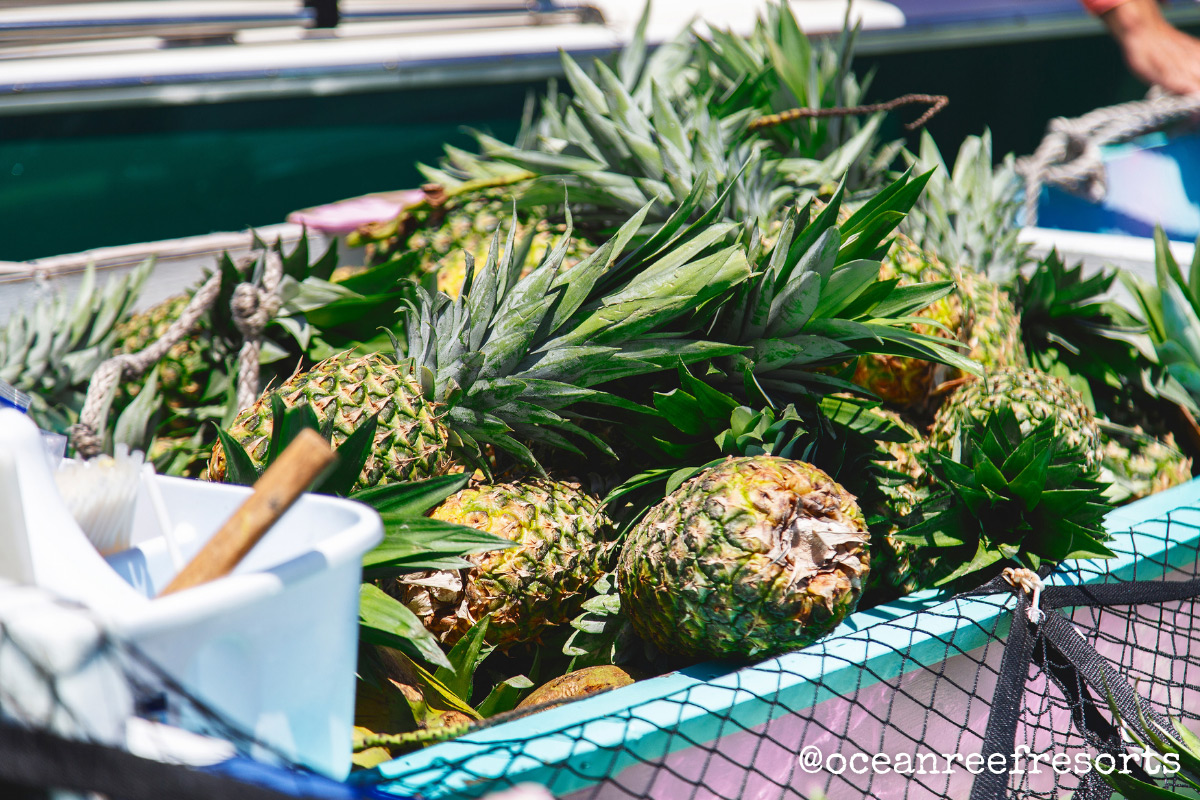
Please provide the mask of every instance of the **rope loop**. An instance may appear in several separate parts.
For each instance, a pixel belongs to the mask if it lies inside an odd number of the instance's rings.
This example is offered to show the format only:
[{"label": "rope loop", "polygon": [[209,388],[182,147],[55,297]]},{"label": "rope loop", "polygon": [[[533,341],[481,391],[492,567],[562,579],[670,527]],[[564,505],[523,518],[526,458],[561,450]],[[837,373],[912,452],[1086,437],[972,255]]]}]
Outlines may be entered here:
[{"label": "rope loop", "polygon": [[[109,408],[121,380],[140,377],[181,340],[195,329],[201,319],[214,305],[221,292],[222,279],[220,270],[214,272],[196,292],[180,315],[156,341],[137,353],[115,355],[101,363],[91,378],[79,420],[69,431],[71,441],[78,455],[84,458],[94,457],[102,452]],[[262,332],[278,312],[283,300],[278,293],[283,274],[282,258],[274,249],[267,249],[261,278],[244,281],[234,288],[230,305],[233,321],[243,340],[239,353],[236,397],[239,411],[249,406],[257,399]]]},{"label": "rope loop", "polygon": [[1098,109],[1077,118],[1054,117],[1048,124],[1046,135],[1033,154],[1017,160],[1016,169],[1026,180],[1025,225],[1036,225],[1040,195],[1043,185],[1055,186],[1099,204],[1108,195],[1102,148],[1106,145],[1126,141],[1137,136],[1161,129],[1170,123],[1200,113],[1200,97],[1171,95],[1152,90],[1146,99]]}]

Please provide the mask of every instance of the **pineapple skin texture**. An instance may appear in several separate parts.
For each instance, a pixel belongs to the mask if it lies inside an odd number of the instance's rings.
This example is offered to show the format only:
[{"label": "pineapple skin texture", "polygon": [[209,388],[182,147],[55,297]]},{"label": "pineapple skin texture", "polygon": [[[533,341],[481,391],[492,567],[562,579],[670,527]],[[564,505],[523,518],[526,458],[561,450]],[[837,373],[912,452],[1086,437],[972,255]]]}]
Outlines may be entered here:
[{"label": "pineapple skin texture", "polygon": [[[917,316],[928,318],[953,332],[954,338],[968,345],[968,357],[989,369],[1027,365],[1028,361],[1020,336],[1020,317],[1007,293],[984,275],[967,270],[953,272],[943,265],[934,254],[924,252],[907,236],[899,233],[881,268],[880,279],[898,278],[901,286],[921,282],[955,280],[958,289],[918,312]],[[923,360],[877,354],[859,357],[853,381],[893,406],[916,410],[928,404],[933,390],[943,383],[960,377],[956,369]],[[914,330],[933,335],[949,337],[944,329],[918,324]]]},{"label": "pineapple skin texture", "polygon": [[653,509],[632,531],[621,552],[616,574],[622,603],[636,632],[669,656],[690,659],[721,657],[765,657],[808,645],[830,631],[853,610],[863,590],[869,569],[868,530],[854,497],[821,470],[809,464],[771,456],[732,458],[688,481]]},{"label": "pineapple skin texture", "polygon": [[992,410],[1002,405],[1008,405],[1013,408],[1023,434],[1028,435],[1039,423],[1048,418],[1054,418],[1056,434],[1072,446],[1080,449],[1089,468],[1098,467],[1102,456],[1102,435],[1094,416],[1078,394],[1059,379],[1031,368],[1003,368],[961,388],[939,409],[930,432],[930,446],[947,453],[952,450],[960,430],[971,420],[982,422]]},{"label": "pineapple skin texture", "polygon": [[[211,346],[211,333],[206,320],[202,320],[198,328],[171,347],[159,362],[159,390],[169,408],[182,411],[200,404],[204,397],[211,373],[220,363]],[[116,339],[113,355],[137,353],[157,341],[183,312],[192,298],[189,294],[181,294],[169,298],[143,312],[132,316],[115,327]],[[123,396],[116,401],[119,408],[138,394],[142,387],[140,380],[124,382],[119,389]]]},{"label": "pineapple skin texture", "polygon": [[[323,426],[332,415],[332,444],[336,449],[363,423],[380,411],[374,443],[354,490],[400,481],[418,480],[445,474],[454,465],[448,450],[449,432],[439,418],[436,406],[423,398],[419,382],[379,354],[355,357],[340,353],[321,362],[308,371],[295,374],[278,389],[288,409],[307,401]],[[271,391],[238,414],[228,433],[244,447],[257,467],[262,465],[267,457],[272,428]],[[208,468],[209,480],[220,481],[225,477],[226,460],[219,442],[213,449]]]},{"label": "pineapple skin texture", "polygon": [[[492,240],[497,230],[501,230],[502,242],[512,221],[511,197],[499,191],[485,192],[448,211],[436,227],[416,230],[408,240],[407,249],[421,251],[420,271],[424,273],[437,272],[437,289],[451,297],[459,297],[466,278],[466,253],[473,255],[476,271],[486,263]],[[545,220],[538,222],[528,257],[527,265],[536,265],[556,244],[561,235]],[[573,232],[564,266],[572,266],[596,249]],[[528,223],[518,224],[516,235],[517,243],[530,232]]]},{"label": "pineapple skin texture", "polygon": [[886,442],[880,443],[893,460],[881,463],[888,469],[907,476],[911,482],[880,487],[883,495],[882,507],[875,510],[884,522],[871,528],[871,570],[868,577],[866,592],[875,595],[879,601],[905,595],[931,584],[937,560],[922,552],[920,547],[895,539],[893,535],[919,521],[918,507],[930,494],[931,479],[926,473],[920,461],[928,444],[915,429],[894,412],[884,409],[879,412],[891,418],[914,438],[909,442]]},{"label": "pineapple skin texture", "polygon": [[482,485],[461,490],[431,512],[434,519],[468,526],[515,541],[520,547],[468,556],[475,564],[458,586],[435,588],[415,582],[401,582],[401,598],[440,640],[452,646],[482,616],[491,613],[486,640],[503,649],[515,644],[534,641],[550,626],[566,623],[578,615],[592,585],[611,568],[614,551],[612,522],[603,512],[599,500],[580,490],[575,484],[551,480],[532,480],[520,482]]}]

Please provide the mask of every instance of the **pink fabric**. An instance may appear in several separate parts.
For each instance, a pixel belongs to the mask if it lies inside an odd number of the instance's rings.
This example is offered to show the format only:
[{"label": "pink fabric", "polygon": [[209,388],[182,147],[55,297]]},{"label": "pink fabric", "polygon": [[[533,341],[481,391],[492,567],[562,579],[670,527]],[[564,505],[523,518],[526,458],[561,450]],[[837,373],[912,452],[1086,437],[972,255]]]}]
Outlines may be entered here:
[{"label": "pink fabric", "polygon": [[1099,15],[1104,13],[1127,1],[1128,0],[1081,0],[1082,4],[1088,12],[1094,15]]}]

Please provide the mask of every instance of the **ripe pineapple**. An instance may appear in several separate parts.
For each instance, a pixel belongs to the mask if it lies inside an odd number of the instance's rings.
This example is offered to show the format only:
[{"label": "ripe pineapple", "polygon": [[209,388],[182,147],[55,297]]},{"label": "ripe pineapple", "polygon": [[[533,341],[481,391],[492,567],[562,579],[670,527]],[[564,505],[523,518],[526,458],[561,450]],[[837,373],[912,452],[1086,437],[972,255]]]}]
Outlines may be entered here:
[{"label": "ripe pineapple", "polygon": [[466,572],[417,573],[399,579],[399,597],[445,644],[453,644],[482,616],[489,613],[488,640],[499,647],[536,640],[547,627],[567,622],[578,614],[590,586],[611,567],[613,527],[597,499],[580,490],[576,484],[550,480],[534,480],[481,486],[460,490],[430,514],[435,519],[469,526],[513,540],[521,546],[467,557],[477,566]]},{"label": "ripe pineapple", "polygon": [[1068,446],[1079,450],[1089,468],[1099,467],[1101,456],[1101,433],[1094,416],[1077,393],[1057,378],[1030,368],[1004,368],[962,388],[949,398],[938,411],[930,435],[930,447],[949,453],[953,451],[968,420],[983,420],[994,409],[1002,406],[1011,407],[1024,433],[1029,434],[1042,420],[1053,419],[1055,434]]},{"label": "ripe pineapple", "polygon": [[[564,266],[565,247],[557,247],[542,268],[521,277],[521,264],[513,261],[513,232],[498,259],[490,257],[457,299],[419,289],[408,314],[404,349],[396,352],[396,364],[379,355],[356,358],[348,352],[328,359],[312,371],[295,375],[284,385],[281,397],[286,408],[307,401],[322,424],[334,414],[337,434],[344,437],[378,410],[382,410],[374,454],[360,478],[363,485],[437,475],[455,466],[490,469],[483,452],[503,453],[531,467],[537,463],[523,440],[568,450],[576,449],[567,436],[583,438],[605,452],[607,445],[562,415],[571,404],[605,397],[587,387],[610,380],[663,370],[735,349],[692,340],[680,341],[657,336],[648,320],[667,326],[748,277],[750,270],[737,247],[689,247],[683,265],[673,239],[660,252],[628,261],[633,281],[599,297],[598,280],[645,219],[641,213],[622,226],[614,239],[575,267]],[[273,412],[269,401],[263,399],[239,414],[230,432],[258,463],[265,456]],[[209,475],[218,480],[224,477],[222,448],[215,447]],[[607,301],[619,301],[628,313],[613,315]],[[679,285],[692,286],[681,300]]]},{"label": "ripe pineapple", "polygon": [[831,630],[853,609],[863,590],[869,567],[867,528],[854,497],[819,469],[805,463],[772,456],[731,458],[691,479],[658,505],[633,529],[621,551],[617,571],[622,604],[638,634],[668,654],[688,659],[729,656],[762,657],[805,646]]},{"label": "ripe pineapple", "polygon": [[[211,325],[207,318],[202,318],[193,332],[176,343],[159,362],[158,389],[167,407],[177,413],[201,404],[205,397],[213,371],[223,369],[225,350],[219,337],[213,337]],[[180,294],[169,298],[142,312],[133,315],[116,326],[115,354],[127,354],[138,353],[162,337],[170,326],[182,313],[192,298],[189,294]],[[142,386],[140,379],[123,383],[116,402],[118,409],[137,396]]]},{"label": "ripe pineapple", "polygon": [[[1020,337],[1020,317],[1005,291],[981,273],[965,270],[957,272],[948,269],[934,254],[924,252],[907,236],[898,234],[883,264],[881,279],[897,278],[902,286],[922,282],[954,280],[958,290],[916,313],[946,327],[949,331],[933,326],[917,325],[916,330],[936,336],[951,337],[968,345],[968,357],[990,370],[1010,366],[1024,366],[1027,362]],[[918,359],[871,353],[858,359],[853,380],[856,384],[868,389],[890,404],[906,409],[921,410],[928,406],[933,389],[961,374],[954,368]]]},{"label": "ripe pineapple", "polygon": [[[472,254],[477,271],[486,262],[491,241],[506,220],[512,221],[512,202],[499,190],[489,190],[464,197],[447,210],[429,216],[430,226],[417,229],[409,238],[404,248],[421,252],[420,269],[422,274],[436,272],[436,288],[453,298],[460,294],[466,277],[466,255]],[[562,231],[544,220],[521,224],[518,220],[517,241],[528,235],[531,226],[536,228],[525,265],[526,271],[538,264],[560,238]],[[570,239],[565,264],[570,267],[595,250],[594,245],[576,236]]]},{"label": "ripe pineapple", "polygon": [[[437,405],[425,399],[420,385],[408,373],[378,353],[356,358],[342,353],[320,363],[311,370],[295,374],[277,390],[288,409],[304,401],[311,406],[323,426],[332,416],[333,446],[338,447],[361,424],[378,412],[378,425],[373,446],[355,490],[393,481],[418,480],[446,473],[451,465],[447,450],[449,432],[440,417]],[[257,466],[266,462],[271,437],[273,417],[269,392],[239,414],[229,432],[242,445]],[[208,471],[210,480],[222,481],[226,470],[224,451],[219,444],[213,450]]]}]

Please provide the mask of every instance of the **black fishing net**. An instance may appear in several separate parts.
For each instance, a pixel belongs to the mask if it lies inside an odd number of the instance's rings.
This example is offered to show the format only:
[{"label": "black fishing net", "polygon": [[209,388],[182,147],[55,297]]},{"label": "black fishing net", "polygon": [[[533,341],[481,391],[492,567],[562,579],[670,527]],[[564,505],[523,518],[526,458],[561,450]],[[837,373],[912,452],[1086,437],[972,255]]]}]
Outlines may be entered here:
[{"label": "black fishing net", "polygon": [[284,755],[206,705],[134,647],[113,638],[89,610],[34,589],[0,582],[0,798],[107,797],[129,800],[271,800],[284,797],[347,798],[360,794],[306,771]]},{"label": "black fishing net", "polygon": [[908,599],[852,616],[853,631],[825,639],[806,650],[748,667],[706,665],[661,679],[667,691],[654,692],[652,680],[626,705],[619,692],[575,702],[571,706],[486,729],[381,767],[377,777],[390,792],[431,797],[475,796],[525,781],[543,784],[556,796],[580,800],[652,798],[830,798],[996,800],[1003,798],[1108,798],[1112,794],[1096,772],[1118,769],[1174,787],[1179,779],[1164,776],[1169,767],[1129,745],[1113,722],[1110,698],[1127,719],[1175,717],[1200,731],[1200,633],[1195,626],[1200,588],[1200,507],[1183,507],[1114,535],[1118,559],[1070,563],[1046,574],[1039,625],[1029,621],[1030,595],[999,579],[973,593],[942,602]]},{"label": "black fishing net", "polygon": [[[1032,595],[999,579],[975,592],[946,601],[912,598],[857,613],[844,631],[800,652],[752,665],[706,664],[524,717],[490,722],[456,740],[427,748],[351,778],[345,796],[366,793],[434,798],[481,796],[526,782],[540,783],[556,796],[573,800],[675,798],[913,798],[1073,798],[1095,800],[1112,796],[1095,770],[1109,767],[1158,776],[1163,766],[1131,746],[1114,724],[1110,701],[1127,717],[1176,718],[1200,731],[1200,635],[1195,624],[1200,586],[1200,507],[1184,506],[1116,534],[1114,560],[1071,563],[1045,574],[1037,624],[1029,619]],[[329,796],[328,787],[305,784],[305,773],[197,701],[133,650],[96,631],[90,644],[64,654],[43,652],[11,605],[14,587],[0,586],[0,797],[20,797],[42,788],[89,790],[129,798]],[[95,696],[80,696],[80,677],[98,669],[124,680],[136,715],[152,721],[186,719],[187,727],[228,743],[239,757],[265,762],[274,770],[272,781],[254,780],[207,766],[171,764],[94,723]],[[294,776],[292,784],[280,785],[277,775]],[[1179,779],[1158,777],[1165,787]]]}]

